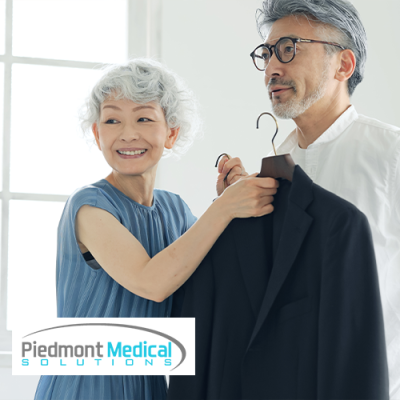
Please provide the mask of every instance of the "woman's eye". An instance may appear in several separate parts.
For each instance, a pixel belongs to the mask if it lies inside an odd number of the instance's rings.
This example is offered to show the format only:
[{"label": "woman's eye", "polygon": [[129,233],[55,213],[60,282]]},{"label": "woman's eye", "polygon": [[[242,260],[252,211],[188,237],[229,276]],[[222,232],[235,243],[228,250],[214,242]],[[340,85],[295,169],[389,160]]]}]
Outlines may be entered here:
[{"label": "woman's eye", "polygon": [[118,121],[114,119],[109,119],[104,123],[109,124],[113,124],[118,123]]},{"label": "woman's eye", "polygon": [[138,122],[150,122],[153,121],[148,118],[146,118],[142,117],[144,118],[139,118]]}]

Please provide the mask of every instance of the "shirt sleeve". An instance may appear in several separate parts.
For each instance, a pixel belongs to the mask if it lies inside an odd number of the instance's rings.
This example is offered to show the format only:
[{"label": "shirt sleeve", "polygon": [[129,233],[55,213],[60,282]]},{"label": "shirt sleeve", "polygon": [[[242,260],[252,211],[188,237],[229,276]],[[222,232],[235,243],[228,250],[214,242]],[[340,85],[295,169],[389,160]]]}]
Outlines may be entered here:
[{"label": "shirt sleeve", "polygon": [[[393,160],[393,164],[391,166],[391,171],[389,185],[389,197],[391,214],[393,219],[392,227],[398,228],[400,224],[400,133],[395,147]],[[400,236],[396,235],[399,239],[400,242]]]},{"label": "shirt sleeve", "polygon": [[381,294],[386,296],[391,311],[387,311],[386,319],[388,323],[386,327],[387,350],[389,370],[390,390],[390,398],[395,399],[400,398],[400,234],[399,236],[400,226],[400,134],[394,152],[395,156],[393,161],[391,181],[389,187],[390,211],[390,219],[388,226],[390,236],[388,239],[386,246],[391,257],[388,261],[387,277],[385,280],[384,293]]},{"label": "shirt sleeve", "polygon": [[67,201],[58,228],[58,253],[60,256],[68,254],[77,254],[81,256],[81,252],[76,238],[75,225],[76,216],[80,208],[84,205],[100,208],[112,214],[116,219],[122,223],[122,219],[118,210],[113,200],[106,192],[99,188],[91,186],[83,188],[73,193]]}]

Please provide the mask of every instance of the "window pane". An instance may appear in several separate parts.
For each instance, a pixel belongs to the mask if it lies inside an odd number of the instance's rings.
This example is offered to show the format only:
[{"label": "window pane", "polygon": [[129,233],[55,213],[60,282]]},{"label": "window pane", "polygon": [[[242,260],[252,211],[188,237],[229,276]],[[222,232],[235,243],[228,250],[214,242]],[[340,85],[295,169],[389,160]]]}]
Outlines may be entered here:
[{"label": "window pane", "polygon": [[70,194],[79,187],[96,181],[107,176],[111,169],[96,146],[89,147],[82,136],[77,117],[78,111],[88,93],[101,73],[101,71],[70,68],[14,64],[12,72],[11,163],[10,191],[17,192],[56,194]]},{"label": "window pane", "polygon": [[5,18],[6,4],[6,0],[0,0],[0,54],[5,54]]},{"label": "window pane", "polygon": [[117,62],[124,61],[127,56],[127,0],[14,0],[13,5],[13,55],[31,57],[100,62]]},{"label": "window pane", "polygon": [[9,237],[8,278],[7,329],[12,330],[15,321],[27,320],[30,316],[37,318],[44,316],[52,317],[56,315],[56,256],[57,228],[64,206],[63,202],[47,202],[16,200],[10,200]]},{"label": "window pane", "polygon": [[3,116],[4,106],[3,108],[4,98],[4,64],[0,62],[0,192],[2,189],[3,167]]}]

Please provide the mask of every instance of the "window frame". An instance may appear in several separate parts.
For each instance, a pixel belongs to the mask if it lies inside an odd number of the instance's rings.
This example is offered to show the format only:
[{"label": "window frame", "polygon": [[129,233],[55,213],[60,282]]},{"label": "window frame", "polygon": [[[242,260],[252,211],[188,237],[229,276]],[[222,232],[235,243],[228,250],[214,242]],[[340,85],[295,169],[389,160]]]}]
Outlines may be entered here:
[{"label": "window frame", "polygon": [[[7,318],[8,270],[8,241],[10,200],[56,201],[64,202],[68,199],[67,195],[42,194],[10,192],[10,162],[11,140],[11,73],[13,64],[23,64],[47,66],[60,66],[72,68],[95,69],[101,68],[104,64],[96,62],[89,62],[12,56],[12,32],[13,0],[6,0],[5,27],[5,54],[0,56],[0,63],[4,63],[4,94],[3,117],[3,136],[2,163],[3,169],[2,174],[3,181],[0,193],[1,207],[1,245],[0,252],[1,256],[0,279],[0,367],[11,367],[11,344],[12,332],[6,329]],[[160,59],[161,41],[161,24],[162,0],[127,0],[127,28],[128,42],[127,57],[130,58],[144,56]],[[156,179],[156,187],[158,183]]]}]

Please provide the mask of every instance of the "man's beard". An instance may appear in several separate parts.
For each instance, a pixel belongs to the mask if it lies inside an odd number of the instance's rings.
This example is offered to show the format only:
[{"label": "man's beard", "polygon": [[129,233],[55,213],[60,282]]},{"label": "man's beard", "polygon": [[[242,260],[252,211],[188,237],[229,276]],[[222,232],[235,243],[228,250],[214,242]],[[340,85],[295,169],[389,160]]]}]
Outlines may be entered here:
[{"label": "man's beard", "polygon": [[274,85],[279,84],[293,88],[294,96],[289,100],[285,102],[280,102],[279,97],[277,98],[278,102],[272,102],[273,111],[276,116],[282,119],[294,119],[301,115],[325,95],[327,85],[329,70],[329,62],[326,60],[319,84],[315,90],[310,94],[299,101],[298,102],[295,81],[280,81],[274,78],[270,80],[268,87]]}]

